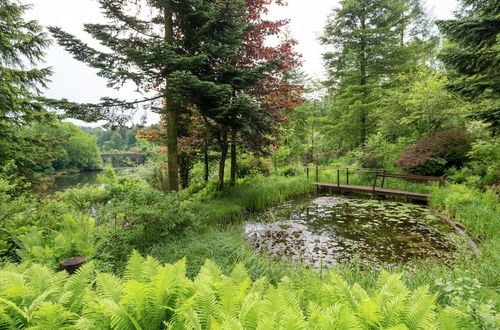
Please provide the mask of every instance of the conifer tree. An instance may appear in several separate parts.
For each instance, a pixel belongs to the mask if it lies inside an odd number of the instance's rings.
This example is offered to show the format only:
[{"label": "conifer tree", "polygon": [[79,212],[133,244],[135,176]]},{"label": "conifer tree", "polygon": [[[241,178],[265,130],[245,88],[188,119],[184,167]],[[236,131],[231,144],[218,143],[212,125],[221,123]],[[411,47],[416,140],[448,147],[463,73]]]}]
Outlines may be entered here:
[{"label": "conifer tree", "polygon": [[[57,118],[45,109],[39,98],[41,89],[45,87],[51,72],[49,68],[36,68],[37,64],[43,60],[44,50],[49,44],[48,37],[36,21],[28,21],[23,18],[24,13],[29,7],[14,0],[0,0],[0,171],[5,170],[17,178],[22,177],[29,182],[34,180],[35,174],[30,168],[37,163],[49,163],[54,155],[48,148],[50,140],[41,135],[25,136],[22,129],[34,123],[51,123]],[[3,168],[9,163],[9,169]]]},{"label": "conifer tree", "polygon": [[478,104],[474,117],[487,123],[494,133],[498,133],[500,127],[500,2],[493,0],[461,0],[462,10],[454,20],[437,21],[438,28],[448,39],[450,43],[441,53],[439,57],[450,71],[452,82],[448,87],[451,91],[456,92]]},{"label": "conifer tree", "polygon": [[[214,116],[223,110],[218,106],[227,100],[227,94],[231,92],[228,86],[214,83],[212,78],[218,75],[217,69],[220,64],[235,54],[235,48],[240,46],[236,36],[242,33],[241,16],[245,9],[240,0],[217,1],[199,0],[98,0],[105,16],[110,20],[110,24],[85,24],[85,31],[110,51],[104,52],[91,48],[73,36],[54,26],[50,29],[60,44],[76,58],[97,69],[99,75],[107,79],[110,86],[118,87],[128,80],[134,82],[142,92],[157,90],[158,95],[133,102],[126,102],[106,98],[101,105],[84,105],[68,107],[70,113],[84,117],[91,115],[94,120],[100,116],[110,116],[116,108],[131,108],[137,104],[162,99],[163,105],[160,112],[166,118],[169,190],[179,190],[179,158],[178,145],[179,113],[187,105],[185,100],[198,99],[212,103],[206,104]],[[189,92],[180,86],[190,86]]]},{"label": "conifer tree", "polygon": [[327,23],[321,41],[324,45],[331,46],[334,50],[324,54],[325,64],[328,70],[329,78],[327,83],[334,98],[335,111],[339,114],[335,124],[340,131],[348,132],[347,140],[353,145],[364,144],[370,129],[370,113],[376,104],[377,99],[376,90],[392,75],[407,69],[411,59],[408,55],[408,49],[417,36],[424,34],[415,23],[417,19],[421,20],[423,16],[419,1],[409,0],[342,0],[338,9],[334,10]]}]

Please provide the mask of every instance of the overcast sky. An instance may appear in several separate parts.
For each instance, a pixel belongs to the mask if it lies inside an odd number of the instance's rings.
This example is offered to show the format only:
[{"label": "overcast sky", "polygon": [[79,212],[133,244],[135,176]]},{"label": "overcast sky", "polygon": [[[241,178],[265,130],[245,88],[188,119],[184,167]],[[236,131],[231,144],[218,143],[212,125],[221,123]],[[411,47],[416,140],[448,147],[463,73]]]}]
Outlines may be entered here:
[{"label": "overcast sky", "polygon": [[[54,72],[46,95],[55,98],[66,98],[73,101],[82,102],[97,102],[101,96],[118,97],[133,100],[141,97],[135,92],[133,86],[127,86],[119,91],[107,88],[105,80],[96,76],[94,70],[75,60],[61,48],[55,44],[48,49],[46,59],[46,65],[51,66]],[[271,18],[289,18],[292,36],[299,41],[298,50],[303,55],[304,71],[312,78],[321,78],[323,74],[321,55],[324,50],[317,39],[325,24],[327,16],[337,4],[338,0],[290,0],[287,7],[273,7],[270,14]],[[31,3],[33,7],[28,14],[28,18],[37,20],[43,25],[49,25],[58,26],[87,42],[92,42],[86,34],[81,31],[84,23],[104,22],[95,0],[23,0],[24,3]],[[456,0],[427,0],[427,6],[432,12],[433,16],[439,19],[451,18],[456,5]],[[154,114],[148,114],[148,122],[153,123],[158,120],[158,116]],[[136,114],[137,121],[141,114]]]}]

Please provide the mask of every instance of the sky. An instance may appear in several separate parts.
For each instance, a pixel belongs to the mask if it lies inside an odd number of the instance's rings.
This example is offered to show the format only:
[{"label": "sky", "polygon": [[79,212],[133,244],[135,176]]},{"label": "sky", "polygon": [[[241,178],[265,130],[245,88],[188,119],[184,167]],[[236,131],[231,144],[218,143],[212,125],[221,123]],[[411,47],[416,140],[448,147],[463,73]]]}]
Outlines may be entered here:
[{"label": "sky", "polygon": [[[84,64],[75,60],[59,46],[54,43],[47,51],[44,65],[52,67],[53,72],[46,96],[54,98],[65,98],[77,102],[98,102],[100,97],[107,96],[130,100],[140,99],[142,95],[135,91],[135,86],[127,85],[119,90],[107,88],[105,79],[98,77],[95,70],[88,67]],[[328,16],[332,9],[338,5],[338,0],[288,0],[288,7],[272,6],[269,17],[273,19],[289,18],[290,22],[289,28],[293,38],[299,42],[297,50],[303,55],[303,70],[310,78],[321,79],[324,73],[321,55],[325,50],[318,40]],[[82,29],[84,23],[96,23],[105,22],[95,0],[22,0],[23,3],[32,4],[32,8],[27,14],[28,19],[35,19],[45,26],[57,26],[87,42],[92,45],[93,41]],[[427,0],[427,8],[431,10],[433,17],[440,19],[452,18],[456,5],[456,0]],[[149,124],[158,122],[158,114],[147,113]],[[134,121],[137,122],[143,113],[136,113]]]}]

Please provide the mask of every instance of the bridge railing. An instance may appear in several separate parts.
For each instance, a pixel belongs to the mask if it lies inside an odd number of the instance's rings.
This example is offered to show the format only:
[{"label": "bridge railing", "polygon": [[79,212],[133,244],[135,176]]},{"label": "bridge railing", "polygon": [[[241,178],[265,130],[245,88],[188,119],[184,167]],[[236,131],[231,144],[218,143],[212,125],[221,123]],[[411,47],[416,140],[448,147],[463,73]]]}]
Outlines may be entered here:
[{"label": "bridge railing", "polygon": [[[381,184],[381,188],[383,188],[385,183],[385,178],[396,178],[403,179],[409,181],[434,181],[439,182],[439,187],[444,186],[445,182],[445,177],[428,176],[424,176],[407,174],[387,173],[387,171],[383,169],[361,168],[348,168],[330,167],[324,166],[326,167],[321,167],[322,170],[336,171],[336,183],[339,188],[341,184],[341,172],[345,172],[345,184],[349,186],[349,178],[350,174],[355,173],[369,173],[374,175],[372,190],[374,191],[377,185],[378,178],[382,178]],[[306,175],[308,182],[312,174],[311,175],[311,171],[315,173],[315,182],[319,182],[320,173],[320,166],[316,166],[312,167],[308,166],[306,169]]]}]

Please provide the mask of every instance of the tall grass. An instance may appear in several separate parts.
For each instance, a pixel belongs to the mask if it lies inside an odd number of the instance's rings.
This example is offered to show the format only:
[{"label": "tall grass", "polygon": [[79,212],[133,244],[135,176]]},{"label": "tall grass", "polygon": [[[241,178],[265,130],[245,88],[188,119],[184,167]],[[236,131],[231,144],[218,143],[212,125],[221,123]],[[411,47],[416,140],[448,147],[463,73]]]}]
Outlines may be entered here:
[{"label": "tall grass", "polygon": [[293,196],[308,194],[314,191],[314,186],[308,182],[304,176],[291,177],[269,176],[271,177],[257,176],[251,176],[237,181],[237,184],[233,187],[229,187],[220,193],[216,191],[214,185],[209,185],[203,190],[198,193],[191,196],[190,200],[197,213],[201,215],[206,223],[210,224],[230,221],[239,218],[250,212],[260,211],[269,206],[280,203]]},{"label": "tall grass", "polygon": [[477,237],[480,236],[487,238],[492,238],[499,235],[500,231],[500,209],[499,196],[491,190],[483,192],[477,189],[461,184],[447,185],[444,189],[434,189],[432,192],[431,205],[447,213],[465,226],[467,230]]}]

